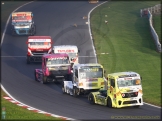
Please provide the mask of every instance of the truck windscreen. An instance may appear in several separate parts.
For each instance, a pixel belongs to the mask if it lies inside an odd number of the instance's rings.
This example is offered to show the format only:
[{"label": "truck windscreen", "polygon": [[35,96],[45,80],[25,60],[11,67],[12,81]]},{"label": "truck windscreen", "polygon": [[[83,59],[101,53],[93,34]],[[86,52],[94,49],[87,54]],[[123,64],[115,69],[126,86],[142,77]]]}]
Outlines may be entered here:
[{"label": "truck windscreen", "polygon": [[68,64],[69,63],[69,59],[66,57],[59,57],[55,58],[48,58],[47,63],[47,65],[51,65],[60,64]]},{"label": "truck windscreen", "polygon": [[117,81],[118,87],[123,87],[130,86],[134,86],[141,85],[141,80],[139,79],[134,79],[130,80],[119,80]]},{"label": "truck windscreen", "polygon": [[94,68],[88,67],[90,68],[85,68],[79,69],[79,75],[81,79],[85,79],[96,78],[103,78],[103,69],[101,68]]},{"label": "truck windscreen", "polygon": [[28,20],[32,17],[28,16],[15,16],[11,19],[16,20]]},{"label": "truck windscreen", "polygon": [[50,42],[29,42],[29,45],[33,45],[31,46],[37,45],[35,46],[40,45],[50,45]]}]

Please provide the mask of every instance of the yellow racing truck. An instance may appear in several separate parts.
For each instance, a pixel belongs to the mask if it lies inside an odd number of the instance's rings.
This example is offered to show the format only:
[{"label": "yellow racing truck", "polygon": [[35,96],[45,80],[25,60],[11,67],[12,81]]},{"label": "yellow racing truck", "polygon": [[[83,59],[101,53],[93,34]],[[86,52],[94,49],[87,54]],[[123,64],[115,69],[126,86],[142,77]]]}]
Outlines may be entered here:
[{"label": "yellow racing truck", "polygon": [[139,106],[143,105],[143,100],[142,96],[143,96],[142,90],[142,86],[141,82],[142,78],[141,77],[138,73],[134,72],[120,72],[116,73],[108,74],[107,79],[107,87],[108,85],[107,89],[100,89],[99,91],[90,93],[88,96],[88,99],[91,104],[98,104],[110,107],[118,108],[131,106],[136,107],[141,107]]},{"label": "yellow racing truck", "polygon": [[104,87],[104,71],[105,73],[103,66],[100,64],[94,63],[92,64],[74,64],[72,72],[72,80],[67,80],[63,81],[62,88],[63,93],[66,93],[74,96],[77,97],[77,96],[82,94],[83,95],[87,94],[91,92],[98,91],[99,89]]}]

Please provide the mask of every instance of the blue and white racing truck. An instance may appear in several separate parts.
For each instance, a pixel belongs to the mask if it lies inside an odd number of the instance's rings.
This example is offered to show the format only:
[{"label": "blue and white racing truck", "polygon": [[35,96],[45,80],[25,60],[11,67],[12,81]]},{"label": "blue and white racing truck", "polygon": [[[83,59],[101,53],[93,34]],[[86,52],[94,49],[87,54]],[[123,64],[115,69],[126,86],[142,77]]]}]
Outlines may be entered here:
[{"label": "blue and white racing truck", "polygon": [[16,12],[12,13],[12,26],[11,31],[12,29],[12,35],[34,35],[36,32],[36,26],[34,25],[33,14],[32,12]]}]

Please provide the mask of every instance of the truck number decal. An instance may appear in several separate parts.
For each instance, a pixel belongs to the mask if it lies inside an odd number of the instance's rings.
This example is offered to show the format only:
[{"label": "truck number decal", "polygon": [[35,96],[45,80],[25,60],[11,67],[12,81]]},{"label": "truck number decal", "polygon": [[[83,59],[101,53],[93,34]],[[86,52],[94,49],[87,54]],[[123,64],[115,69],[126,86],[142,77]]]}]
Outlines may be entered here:
[{"label": "truck number decal", "polygon": [[74,50],[57,50],[59,54],[60,53],[74,53]]}]

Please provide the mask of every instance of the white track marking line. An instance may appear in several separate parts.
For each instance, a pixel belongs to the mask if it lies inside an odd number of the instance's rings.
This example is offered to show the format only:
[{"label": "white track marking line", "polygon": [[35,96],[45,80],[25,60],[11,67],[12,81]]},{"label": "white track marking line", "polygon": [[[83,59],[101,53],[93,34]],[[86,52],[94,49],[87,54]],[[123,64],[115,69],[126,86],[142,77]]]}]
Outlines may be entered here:
[{"label": "white track marking line", "polygon": [[[92,46],[95,57],[96,57],[97,54],[96,53],[95,47],[94,46],[93,39],[90,26],[90,15],[93,10],[99,6],[107,2],[108,1],[104,2],[100,4],[99,4],[92,9],[91,10],[88,14],[88,21],[89,33],[91,38]],[[97,58],[95,58],[96,62],[97,64]]]}]

